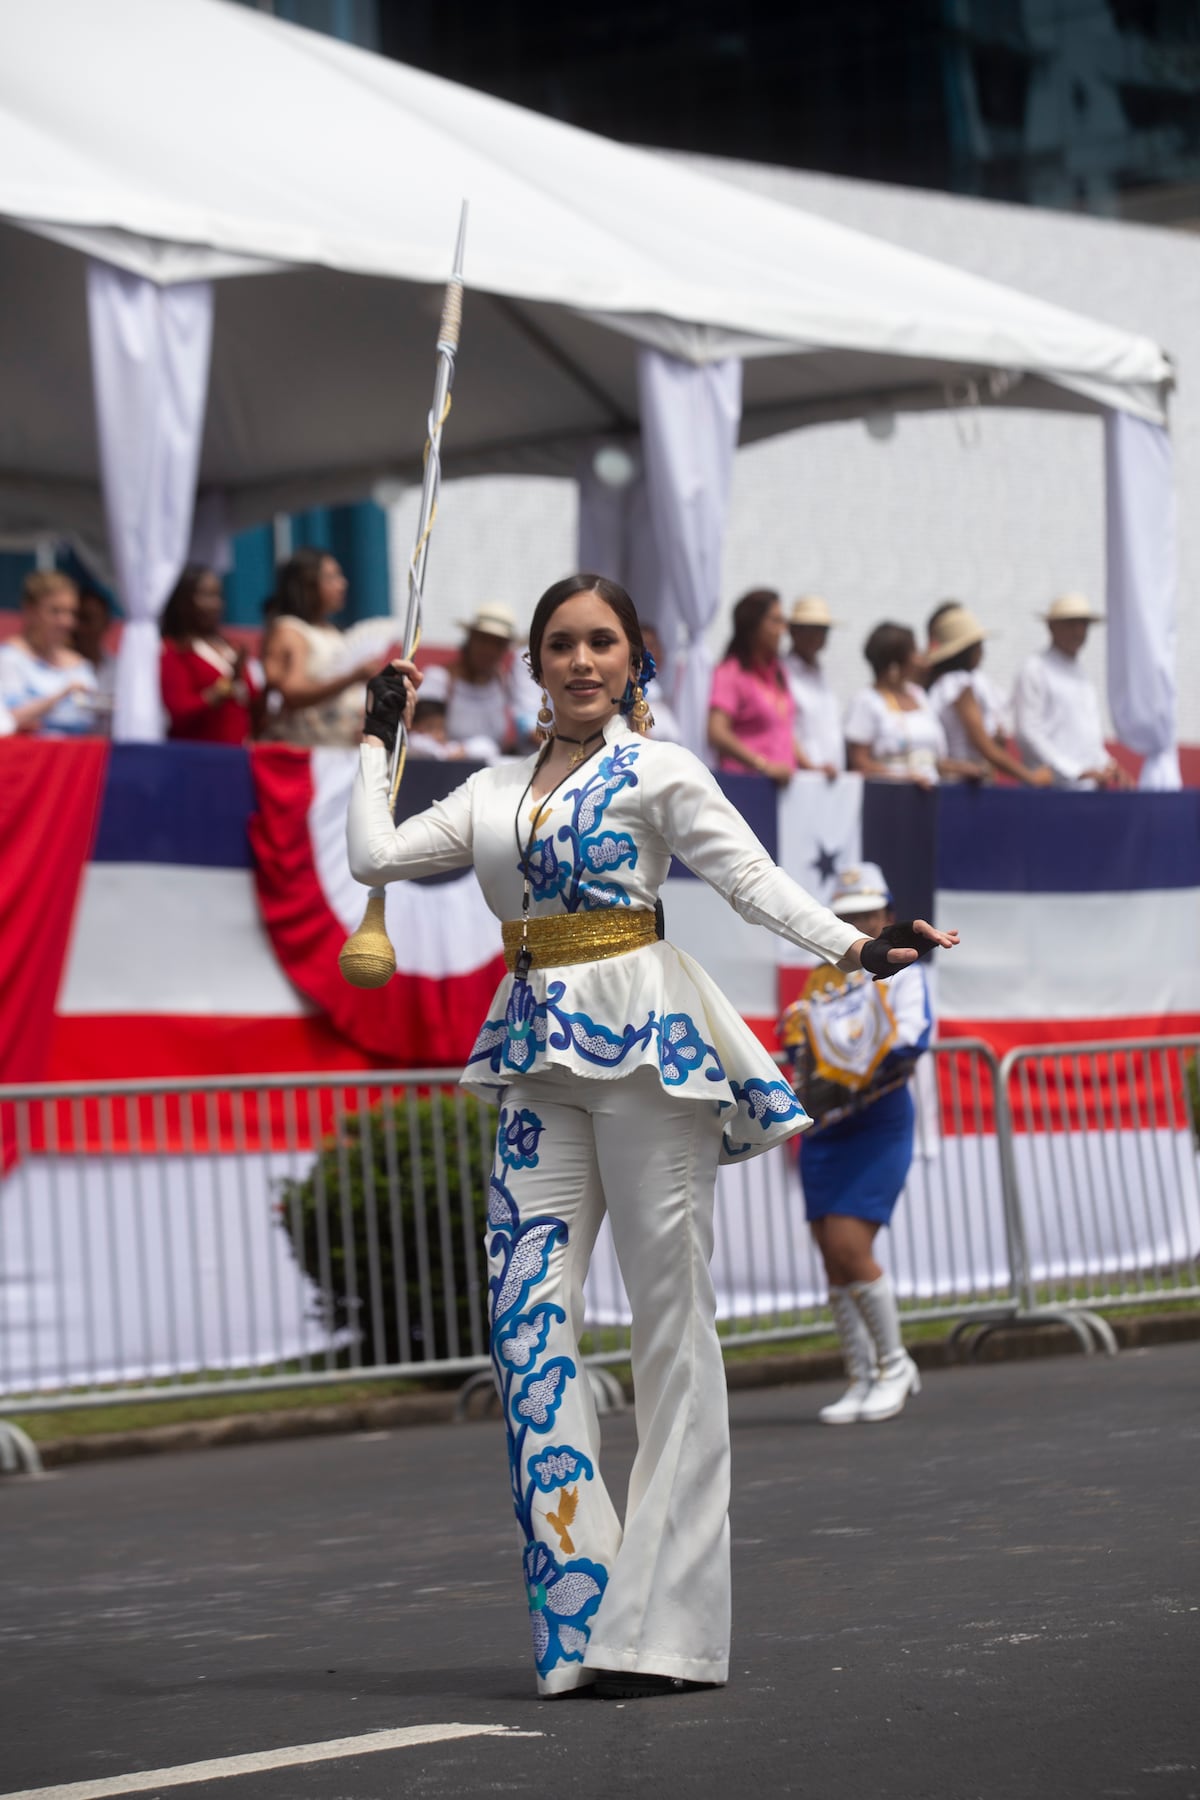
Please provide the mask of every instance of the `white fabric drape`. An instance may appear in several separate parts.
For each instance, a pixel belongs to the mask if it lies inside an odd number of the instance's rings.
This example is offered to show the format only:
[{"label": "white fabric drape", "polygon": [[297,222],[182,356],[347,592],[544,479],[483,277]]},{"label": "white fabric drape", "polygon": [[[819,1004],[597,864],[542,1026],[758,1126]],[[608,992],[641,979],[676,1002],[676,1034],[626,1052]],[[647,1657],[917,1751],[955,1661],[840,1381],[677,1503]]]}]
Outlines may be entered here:
[{"label": "white fabric drape", "polygon": [[159,654],[158,617],[186,558],[190,538],[207,394],[214,297],[210,282],[164,288],[106,264],[89,261],[87,284],[89,329],[101,475],[112,562],[126,618],[117,668],[113,737],[153,741],[164,736],[158,674]]},{"label": "white fabric drape", "polygon": [[616,580],[630,592],[642,621],[657,626],[669,664],[659,672],[665,691],[670,687],[675,621],[662,618],[661,565],[653,526],[644,473],[636,465],[628,482],[617,486],[597,474],[591,450],[578,470],[579,509],[578,516],[578,568]]},{"label": "white fabric drape", "polygon": [[1181,783],[1176,736],[1176,635],[1177,519],[1172,446],[1166,428],[1111,409],[1104,415],[1107,498],[1108,697],[1119,740],[1145,757],[1139,785],[1146,789],[1178,789]]},{"label": "white fabric drape", "polygon": [[685,664],[675,687],[675,703],[685,742],[692,750],[703,751],[713,664],[705,638],[719,607],[722,552],[734,457],[741,414],[742,374],[741,360],[733,359],[696,366],[645,348],[638,356],[638,387],[646,486],[661,570],[657,621],[665,643],[673,643],[679,628],[685,644]]}]

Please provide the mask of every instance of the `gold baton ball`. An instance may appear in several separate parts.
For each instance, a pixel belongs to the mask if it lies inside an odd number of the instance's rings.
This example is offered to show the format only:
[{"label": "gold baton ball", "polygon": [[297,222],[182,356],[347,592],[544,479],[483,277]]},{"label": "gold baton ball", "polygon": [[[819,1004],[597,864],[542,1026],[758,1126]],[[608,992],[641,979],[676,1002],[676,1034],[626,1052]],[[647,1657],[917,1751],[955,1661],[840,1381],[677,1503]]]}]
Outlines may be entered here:
[{"label": "gold baton ball", "polygon": [[385,928],[385,900],[383,895],[374,895],[369,898],[363,920],[359,927],[345,942],[338,958],[340,971],[347,982],[359,988],[376,988],[384,986],[396,971],[395,954]]}]

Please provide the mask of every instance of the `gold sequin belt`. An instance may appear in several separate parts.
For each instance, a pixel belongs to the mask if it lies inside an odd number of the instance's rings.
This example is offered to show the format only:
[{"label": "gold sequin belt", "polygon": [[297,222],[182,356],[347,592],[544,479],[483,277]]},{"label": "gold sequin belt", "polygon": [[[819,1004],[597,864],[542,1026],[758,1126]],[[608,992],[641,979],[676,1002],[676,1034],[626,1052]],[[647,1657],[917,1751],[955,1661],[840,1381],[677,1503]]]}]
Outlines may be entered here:
[{"label": "gold sequin belt", "polygon": [[533,915],[526,922],[520,919],[501,922],[506,968],[512,973],[524,942],[531,953],[531,966],[542,968],[587,963],[612,958],[655,943],[661,935],[654,909],[613,907],[595,911]]}]

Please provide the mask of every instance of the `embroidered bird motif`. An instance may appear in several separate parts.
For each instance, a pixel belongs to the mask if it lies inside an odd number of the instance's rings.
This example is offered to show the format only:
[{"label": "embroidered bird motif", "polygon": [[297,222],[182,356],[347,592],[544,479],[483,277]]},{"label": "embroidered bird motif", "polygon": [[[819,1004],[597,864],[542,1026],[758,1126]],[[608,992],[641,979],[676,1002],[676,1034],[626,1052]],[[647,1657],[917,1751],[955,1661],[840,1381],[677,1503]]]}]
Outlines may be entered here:
[{"label": "embroidered bird motif", "polygon": [[573,1553],[575,1549],[569,1528],[574,1519],[578,1504],[578,1484],[574,1489],[560,1488],[557,1512],[546,1511],[545,1516],[558,1536],[561,1550],[567,1554]]}]

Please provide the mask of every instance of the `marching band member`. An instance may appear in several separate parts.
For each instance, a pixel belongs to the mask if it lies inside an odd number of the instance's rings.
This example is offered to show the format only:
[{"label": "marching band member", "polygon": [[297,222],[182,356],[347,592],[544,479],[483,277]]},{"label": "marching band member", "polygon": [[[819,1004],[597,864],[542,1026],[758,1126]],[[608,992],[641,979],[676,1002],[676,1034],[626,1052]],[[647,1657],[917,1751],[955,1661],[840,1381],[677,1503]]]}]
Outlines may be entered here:
[{"label": "marching band member", "polygon": [[[815,1129],[800,1142],[800,1171],[807,1216],[827,1274],[831,1308],[851,1384],[843,1396],[818,1413],[823,1424],[878,1422],[897,1415],[921,1386],[916,1366],[903,1347],[897,1304],[891,1280],[874,1258],[874,1241],[881,1227],[888,1224],[907,1178],[913,1154],[914,1108],[908,1083],[918,1057],[929,1045],[933,1023],[924,969],[917,962],[892,978],[885,994],[861,983],[821,982],[824,971],[816,970],[815,992],[788,1011],[783,1023],[784,1040],[816,1047],[821,1081],[806,1097],[814,1110],[822,1100]],[[830,909],[872,939],[893,921],[891,897],[879,866],[865,863],[838,872]],[[838,1033],[841,1043],[854,1042],[863,1061],[854,1071],[819,1061],[824,1034],[804,1027],[829,1005],[830,988],[840,992],[844,1013],[855,1013],[851,1031]]]},{"label": "marching band member", "polygon": [[[839,921],[777,868],[700,760],[683,747],[652,741],[645,687],[653,672],[632,600],[616,583],[585,573],[554,584],[536,606],[528,646],[547,740],[537,755],[479,771],[444,801],[395,827],[390,816],[387,750],[413,701],[396,676],[420,683],[413,665],[399,662],[374,682],[348,828],[351,869],[367,885],[473,865],[488,903],[503,923],[508,969],[469,1057],[463,1085],[497,1097],[501,1108],[487,1213],[491,1353],[504,1414],[539,1690],[548,1697],[595,1684],[604,1698],[665,1694],[727,1680],[730,1618],[728,1412],[710,1266],[717,1163],[753,1155],[805,1128],[807,1115],[767,1054],[703,969],[663,938],[658,895],[675,853],[746,917],[850,971],[864,965],[881,976],[916,958],[918,945],[955,941],[921,922],[870,942],[857,924]],[[578,1348],[588,1259],[606,1209],[630,1300],[638,1446],[623,1525],[602,1479],[598,1416]]]}]

